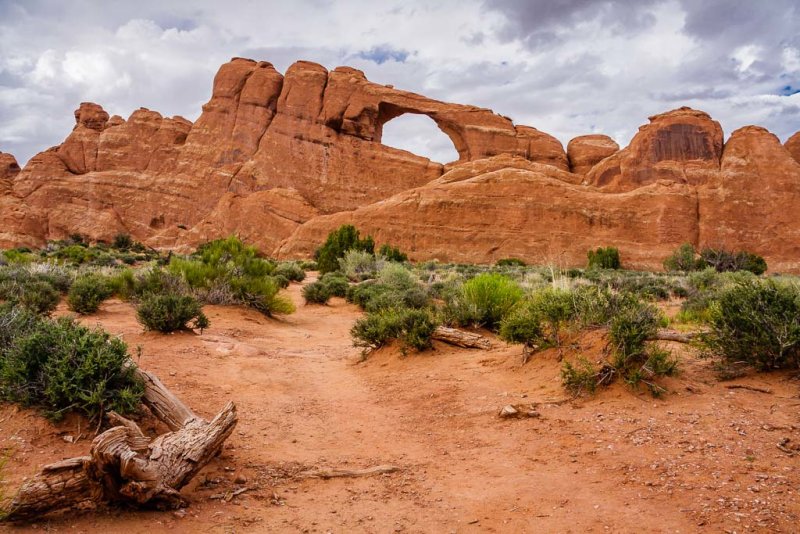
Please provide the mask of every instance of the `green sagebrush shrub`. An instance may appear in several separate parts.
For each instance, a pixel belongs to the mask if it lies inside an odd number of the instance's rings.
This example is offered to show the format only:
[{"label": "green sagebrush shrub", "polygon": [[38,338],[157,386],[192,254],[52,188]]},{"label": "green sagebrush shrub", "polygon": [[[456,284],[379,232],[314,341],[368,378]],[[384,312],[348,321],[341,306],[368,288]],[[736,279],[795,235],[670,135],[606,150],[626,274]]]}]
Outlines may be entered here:
[{"label": "green sagebrush shrub", "polygon": [[613,352],[611,364],[615,373],[621,376],[626,383],[633,387],[637,387],[643,382],[654,396],[661,393],[665,390],[653,381],[654,378],[673,375],[677,370],[677,360],[668,352],[647,341],[654,338],[661,321],[661,313],[654,305],[637,302],[632,302],[624,308],[610,321],[609,337]]},{"label": "green sagebrush shrub", "polygon": [[560,332],[574,316],[575,308],[573,296],[570,291],[550,287],[546,287],[536,292],[516,306],[512,312],[501,320],[499,334],[502,340],[513,343],[522,343],[527,347],[538,346],[542,349],[546,346],[560,346]]},{"label": "green sagebrush shrub", "polygon": [[339,269],[339,259],[344,257],[348,250],[355,250],[374,254],[374,241],[370,235],[361,240],[359,231],[353,225],[344,225],[329,234],[325,242],[315,253],[315,260],[320,273],[322,274],[335,271]]},{"label": "green sagebrush shrub", "polygon": [[675,271],[688,272],[705,269],[706,265],[702,258],[697,257],[697,252],[691,243],[684,243],[669,256],[664,260],[663,264],[665,271]]},{"label": "green sagebrush shrub", "polygon": [[67,295],[67,304],[70,309],[80,314],[90,314],[96,312],[103,301],[111,297],[114,293],[114,289],[108,279],[102,275],[94,274],[86,274],[77,278],[73,283]]},{"label": "green sagebrush shrub", "polygon": [[619,252],[617,248],[613,247],[600,247],[593,251],[591,250],[587,252],[588,260],[588,267],[591,269],[619,269],[621,265]]},{"label": "green sagebrush shrub", "polygon": [[701,253],[701,259],[704,265],[712,266],[717,272],[748,271],[754,274],[760,275],[767,271],[767,264],[763,257],[746,251],[740,251],[736,252],[723,249],[706,248]]},{"label": "green sagebrush shrub", "polygon": [[388,244],[383,244],[378,251],[378,255],[388,261],[402,263],[408,261],[408,257],[407,254],[403,253],[398,247],[394,247]]},{"label": "green sagebrush shrub", "polygon": [[517,258],[504,258],[496,261],[496,266],[501,267],[524,267],[527,265],[525,261]]},{"label": "green sagebrush shrub", "polygon": [[106,332],[81,326],[69,318],[50,319],[37,317],[20,308],[5,306],[0,308],[0,398],[40,407],[51,417],[58,418],[68,411],[77,411],[91,418],[100,417],[104,411],[113,410],[123,414],[136,412],[144,389],[127,363],[129,359],[126,345],[121,339],[111,336]]},{"label": "green sagebrush shrub", "polygon": [[203,329],[209,327],[209,320],[203,312],[199,302],[191,296],[170,293],[164,294],[155,294],[151,293],[145,295],[140,301],[136,308],[138,320],[146,330],[151,330],[166,333],[193,328]]},{"label": "green sagebrush shrub", "polygon": [[304,299],[307,304],[327,304],[332,295],[329,287],[321,281],[316,281],[303,287],[302,294]]},{"label": "green sagebrush shrub", "polygon": [[298,262],[285,262],[277,265],[271,274],[274,276],[282,276],[292,282],[301,282],[305,279],[306,273]]},{"label": "green sagebrush shrub", "polygon": [[378,348],[396,339],[400,340],[403,353],[409,348],[418,351],[422,351],[431,347],[431,337],[438,324],[436,319],[430,310],[423,310],[403,308],[390,308],[374,312],[372,312],[357,320],[351,330],[354,346],[363,348],[365,351]]},{"label": "green sagebrush shrub", "polygon": [[523,297],[523,291],[515,281],[503,275],[496,273],[482,273],[464,283],[460,290],[449,295],[445,311],[446,315],[451,322],[464,326],[475,325],[494,329],[498,327],[501,321]]},{"label": "green sagebrush shrub", "polygon": [[778,283],[772,280],[741,279],[721,290],[715,302],[711,305],[708,323],[711,330],[700,338],[706,352],[728,363],[744,362],[760,370],[787,368],[797,368],[800,364],[800,289],[795,285]]},{"label": "green sagebrush shrub", "polygon": [[60,291],[69,287],[72,282],[71,277],[60,268],[51,270],[46,268],[41,271],[31,271],[32,267],[9,266],[0,268],[0,302],[6,302],[24,307],[38,314],[46,315],[55,310],[60,300]]}]

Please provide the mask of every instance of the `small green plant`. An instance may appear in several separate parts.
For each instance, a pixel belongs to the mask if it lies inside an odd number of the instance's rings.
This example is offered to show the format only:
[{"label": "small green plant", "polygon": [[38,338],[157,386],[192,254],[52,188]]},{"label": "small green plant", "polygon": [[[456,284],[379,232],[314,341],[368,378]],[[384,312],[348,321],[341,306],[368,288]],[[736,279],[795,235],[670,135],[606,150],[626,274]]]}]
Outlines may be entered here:
[{"label": "small green plant", "polygon": [[146,330],[151,330],[166,333],[197,328],[201,331],[209,326],[209,320],[203,312],[198,301],[191,296],[171,294],[147,294],[139,303],[137,307],[137,318]]},{"label": "small green plant", "polygon": [[279,294],[281,288],[274,278],[266,276],[261,278],[251,277],[234,278],[230,280],[230,286],[238,300],[270,317],[275,315],[290,314],[294,312],[295,308],[291,300]]},{"label": "small green plant", "polygon": [[763,274],[767,269],[767,264],[763,257],[749,252],[743,251],[735,252],[723,249],[706,248],[701,253],[702,262],[712,267],[718,272],[747,271],[757,275]]},{"label": "small green plant", "polygon": [[321,281],[316,281],[303,287],[302,294],[307,304],[327,304],[327,303],[331,296],[330,287]]},{"label": "small green plant", "polygon": [[347,251],[352,250],[356,250],[369,253],[374,255],[374,240],[369,236],[361,240],[359,231],[353,225],[344,225],[329,234],[324,244],[315,252],[315,259],[320,273],[324,274],[335,271],[339,269],[339,259],[344,257]]},{"label": "small green plant", "polygon": [[323,275],[320,280],[328,289],[331,296],[339,297],[343,298],[346,297],[350,285],[346,277],[341,272],[331,272]]},{"label": "small green plant", "polygon": [[19,291],[16,297],[9,299],[13,302],[15,301],[20,305],[39,314],[48,315],[55,310],[60,300],[61,296],[51,283],[39,278],[32,278],[23,285],[18,287]]},{"label": "small green plant", "polygon": [[705,269],[706,264],[702,258],[697,258],[697,252],[691,243],[684,243],[667,258],[663,262],[664,269],[667,271],[675,271],[688,272]]},{"label": "small green plant", "polygon": [[701,338],[706,353],[720,358],[727,363],[744,362],[760,370],[800,367],[800,290],[796,285],[782,284],[772,280],[743,279],[722,290],[716,302],[711,305],[709,321],[710,331]]},{"label": "small green plant", "polygon": [[117,233],[112,242],[112,246],[117,249],[125,251],[129,250],[133,247],[134,243],[133,239],[129,234],[123,233]]},{"label": "small green plant", "polygon": [[76,279],[73,283],[67,295],[67,304],[70,309],[80,314],[89,314],[94,313],[98,310],[101,303],[112,296],[114,292],[107,278],[96,274],[86,274]]},{"label": "small green plant", "polygon": [[545,323],[548,331],[547,336],[548,341],[556,346],[560,346],[560,330],[573,318],[575,311],[573,296],[570,291],[549,287],[547,287],[537,292],[533,295],[531,304]]},{"label": "small green plant", "polygon": [[621,265],[619,252],[617,248],[613,247],[600,247],[593,251],[591,250],[587,252],[588,260],[588,268],[593,269],[619,269]]},{"label": "small green plant", "polygon": [[655,397],[665,391],[663,387],[655,383],[653,379],[662,376],[669,376],[677,372],[677,360],[668,352],[647,343],[654,338],[661,321],[661,315],[658,309],[649,304],[635,303],[624,308],[611,321],[609,336],[613,351],[612,366],[615,373],[620,375],[625,382],[633,387],[638,387],[640,383],[644,383]]},{"label": "small green plant", "polygon": [[302,282],[306,276],[305,272],[297,262],[285,262],[277,265],[271,274],[274,276],[283,276],[293,282]]},{"label": "small green plant", "polygon": [[523,291],[515,281],[503,275],[496,273],[483,273],[464,283],[460,292],[450,304],[455,307],[461,309],[456,311],[456,316],[460,315],[459,321],[467,320],[479,326],[484,326],[490,329],[497,328],[502,320],[523,297]]},{"label": "small green plant", "polygon": [[408,261],[408,256],[404,253],[397,247],[394,247],[388,244],[383,244],[378,251],[378,255],[388,261],[402,263]]},{"label": "small green plant", "polygon": [[561,372],[562,382],[563,386],[573,395],[577,397],[583,394],[594,394],[598,385],[598,370],[589,360],[582,356],[579,356],[574,364],[568,361],[564,361]]},{"label": "small green plant", "polygon": [[535,348],[544,348],[547,343],[547,339],[541,313],[531,302],[527,301],[519,305],[501,321],[499,333],[500,338],[509,343],[523,343],[523,364],[527,362],[530,352]]},{"label": "small green plant", "polygon": [[27,405],[40,406],[52,418],[60,418],[66,411],[78,411],[92,418],[101,417],[105,410],[114,410],[122,414],[136,412],[144,389],[129,365],[127,346],[123,341],[101,330],[87,328],[68,318],[51,319],[37,318],[18,308],[7,307],[0,310],[0,325],[3,332],[0,336],[0,397]]},{"label": "small green plant", "polygon": [[504,258],[496,261],[496,266],[501,267],[523,267],[527,266],[526,262],[520,259],[516,258]]},{"label": "small green plant", "polygon": [[428,310],[418,310],[403,308],[390,308],[367,314],[356,322],[351,330],[354,346],[363,348],[365,356],[370,350],[379,348],[396,339],[401,341],[401,349],[404,353],[409,348],[420,351],[430,348],[432,335],[438,324],[432,313]]},{"label": "small green plant", "polygon": [[374,255],[368,252],[354,249],[351,249],[345,253],[343,257],[338,259],[339,269],[350,281],[357,282],[372,278],[374,277],[378,268],[378,264]]}]

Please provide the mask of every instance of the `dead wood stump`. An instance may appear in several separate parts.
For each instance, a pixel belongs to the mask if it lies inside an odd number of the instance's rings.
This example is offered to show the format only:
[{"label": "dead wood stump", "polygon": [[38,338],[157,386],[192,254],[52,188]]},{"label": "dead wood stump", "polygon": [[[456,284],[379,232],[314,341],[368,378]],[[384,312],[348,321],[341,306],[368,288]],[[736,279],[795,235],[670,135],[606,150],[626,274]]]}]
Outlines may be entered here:
[{"label": "dead wood stump", "polygon": [[37,475],[23,485],[9,506],[5,517],[5,521],[26,521],[38,519],[46,513],[87,509],[110,503],[126,503],[137,507],[163,509],[173,509],[187,504],[179,492],[221,449],[225,440],[230,436],[237,423],[236,406],[231,401],[209,422],[196,415],[162,384],[156,376],[137,368],[137,373],[145,385],[144,403],[171,431],[152,440],[143,433],[136,423],[111,412],[108,417],[117,425],[97,436],[93,441],[88,455],[66,460],[45,466]]},{"label": "dead wood stump", "polygon": [[444,326],[439,326],[434,331],[432,335],[432,339],[438,340],[449,344],[465,348],[475,348],[485,350],[491,349],[491,342],[485,337],[478,334]]}]

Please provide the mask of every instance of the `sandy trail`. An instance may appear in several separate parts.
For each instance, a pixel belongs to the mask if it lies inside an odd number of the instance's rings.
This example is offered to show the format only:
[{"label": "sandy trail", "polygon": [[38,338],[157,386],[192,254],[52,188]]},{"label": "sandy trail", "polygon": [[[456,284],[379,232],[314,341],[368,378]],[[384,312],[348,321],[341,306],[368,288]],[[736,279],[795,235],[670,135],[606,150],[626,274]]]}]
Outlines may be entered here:
[{"label": "sandy trail", "polygon": [[[669,381],[670,394],[658,401],[617,386],[588,401],[538,405],[539,418],[503,421],[496,416],[501,406],[563,399],[557,350],[545,351],[521,369],[519,348],[497,343],[492,351],[470,351],[436,344],[436,351],[403,358],[395,348],[383,349],[359,364],[359,351],[350,345],[349,330],[361,311],[337,298],[330,306],[303,306],[297,283],[287,290],[298,306],[297,314],[275,321],[248,309],[206,306],[212,326],[201,335],[142,333],[130,304],[111,300],[97,314],[83,320],[122,335],[131,347],[142,345],[141,366],[154,372],[201,415],[211,416],[230,398],[238,404],[241,421],[223,453],[184,492],[193,504],[183,513],[163,513],[114,510],[48,521],[35,527],[84,532],[594,532],[792,531],[800,516],[798,460],[775,447],[782,438],[800,441],[798,383],[788,375],[751,376],[736,382],[771,388],[773,394],[728,389],[712,377],[708,363],[686,356],[682,377]],[[44,463],[86,452],[88,440],[65,444],[63,435],[78,436],[75,419],[53,426],[34,412],[7,405],[0,407],[0,447],[10,447],[13,455],[6,469],[6,488],[13,488]],[[362,468],[388,463],[402,467],[398,473],[353,479],[295,479],[296,472],[309,467]],[[570,339],[564,353],[597,354],[604,346],[596,333]],[[251,488],[228,502],[212,498],[239,487]]]}]

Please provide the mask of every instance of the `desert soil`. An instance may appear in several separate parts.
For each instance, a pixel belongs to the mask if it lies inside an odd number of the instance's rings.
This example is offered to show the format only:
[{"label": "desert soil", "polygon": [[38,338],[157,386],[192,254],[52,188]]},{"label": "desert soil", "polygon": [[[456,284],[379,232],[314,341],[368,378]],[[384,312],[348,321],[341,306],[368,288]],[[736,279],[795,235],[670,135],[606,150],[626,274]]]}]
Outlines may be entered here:
[{"label": "desert soil", "polygon": [[[222,453],[183,491],[191,506],[178,512],[106,510],[46,520],[33,525],[0,527],[3,532],[43,531],[152,533],[157,532],[672,532],[797,532],[800,516],[800,450],[800,383],[790,374],[753,374],[728,382],[718,382],[708,361],[700,360],[680,344],[669,347],[682,355],[682,374],[666,383],[670,393],[657,400],[616,385],[589,399],[569,400],[560,384],[560,355],[582,354],[596,358],[605,346],[597,331],[570,339],[563,349],[541,352],[522,368],[519,348],[495,340],[491,351],[465,350],[436,343],[435,351],[404,356],[394,346],[380,350],[363,363],[350,341],[349,329],[362,312],[338,298],[328,306],[303,306],[299,284],[287,290],[299,308],[295,314],[277,321],[243,308],[207,306],[212,327],[201,334],[144,334],[129,303],[111,300],[83,323],[100,325],[142,349],[140,365],[153,372],[200,415],[211,417],[229,398],[237,402],[241,421]],[[10,454],[0,487],[8,494],[46,463],[86,453],[95,430],[75,416],[54,426],[35,411],[0,404],[0,447]],[[303,479],[296,474],[313,467],[356,469],[388,464],[400,467],[398,472],[359,478]],[[501,420],[498,411],[505,405],[533,405],[539,417]],[[734,388],[740,384],[766,391]],[[145,429],[159,431],[145,419]]]}]

